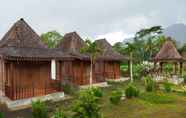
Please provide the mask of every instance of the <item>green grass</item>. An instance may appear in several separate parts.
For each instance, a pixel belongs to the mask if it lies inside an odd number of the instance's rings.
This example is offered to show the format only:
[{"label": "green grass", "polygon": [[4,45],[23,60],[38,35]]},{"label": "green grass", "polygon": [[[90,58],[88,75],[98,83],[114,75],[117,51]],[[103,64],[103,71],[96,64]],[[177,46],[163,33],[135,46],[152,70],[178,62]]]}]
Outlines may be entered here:
[{"label": "green grass", "polygon": [[140,97],[141,99],[150,103],[155,104],[169,104],[170,102],[170,104],[174,102],[175,100],[173,96],[165,94],[166,93],[158,92],[153,92],[147,93],[148,92],[141,94]]},{"label": "green grass", "polygon": [[[103,118],[154,118],[185,118],[186,116],[186,94],[182,94],[174,92],[169,93],[157,91],[157,92],[150,93],[146,93],[145,90],[144,86],[144,82],[139,80],[134,82],[134,83],[141,91],[140,97],[138,98],[127,99],[123,101],[116,105],[111,104],[109,100],[110,95],[111,95],[113,90],[124,90],[127,86],[129,84],[129,80],[128,82],[118,83],[111,83],[112,87],[102,89],[103,91],[103,96],[100,101],[102,116],[103,114]],[[50,105],[54,111],[54,108],[59,108],[59,107],[68,115],[72,115],[71,108],[73,101],[73,100],[74,99],[63,102],[59,102],[55,104]]]}]

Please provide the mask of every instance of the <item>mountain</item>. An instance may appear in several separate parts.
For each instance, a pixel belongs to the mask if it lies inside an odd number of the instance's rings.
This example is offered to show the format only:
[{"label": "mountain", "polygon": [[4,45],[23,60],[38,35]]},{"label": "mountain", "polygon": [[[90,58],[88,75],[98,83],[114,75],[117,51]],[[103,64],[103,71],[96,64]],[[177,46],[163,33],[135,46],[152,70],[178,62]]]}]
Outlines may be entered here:
[{"label": "mountain", "polygon": [[173,38],[180,44],[186,43],[186,25],[184,24],[174,24],[164,29],[164,34],[167,36],[169,36]]}]

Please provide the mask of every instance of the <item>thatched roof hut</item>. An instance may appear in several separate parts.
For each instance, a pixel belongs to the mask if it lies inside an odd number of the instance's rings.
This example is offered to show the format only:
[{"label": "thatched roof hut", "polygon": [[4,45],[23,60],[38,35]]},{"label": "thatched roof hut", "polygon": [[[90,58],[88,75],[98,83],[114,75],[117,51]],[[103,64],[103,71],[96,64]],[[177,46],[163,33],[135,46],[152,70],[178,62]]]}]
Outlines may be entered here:
[{"label": "thatched roof hut", "polygon": [[64,52],[77,57],[78,58],[84,60],[88,60],[89,58],[89,56],[81,53],[80,51],[82,47],[83,48],[85,45],[85,43],[83,39],[75,32],[72,32],[65,34],[62,41],[57,45],[57,49]]},{"label": "thatched roof hut", "polygon": [[184,58],[180,55],[172,41],[171,41],[169,37],[168,39],[164,44],[160,50],[154,58],[154,61],[182,61],[183,59]]},{"label": "thatched roof hut", "polygon": [[119,61],[128,60],[128,57],[126,57],[117,52],[113,50],[111,44],[109,44],[109,42],[105,39],[100,39],[95,41],[99,49],[100,48],[102,51],[100,55],[98,55],[98,60],[102,60],[113,61]]},{"label": "thatched roof hut", "polygon": [[25,19],[20,19],[15,23],[5,35],[0,42],[0,56],[3,58],[14,60],[14,59],[29,60],[35,60],[33,59],[42,60],[50,60],[54,58],[62,59],[70,59],[71,57],[70,55],[57,51],[58,50],[48,49],[47,47],[41,40],[39,35],[23,20]]}]

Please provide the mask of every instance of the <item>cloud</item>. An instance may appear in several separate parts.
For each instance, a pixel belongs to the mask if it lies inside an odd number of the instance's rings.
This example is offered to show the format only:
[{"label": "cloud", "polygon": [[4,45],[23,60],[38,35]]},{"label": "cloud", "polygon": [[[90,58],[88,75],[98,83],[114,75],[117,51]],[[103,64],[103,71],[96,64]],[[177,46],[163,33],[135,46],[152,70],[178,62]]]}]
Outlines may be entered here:
[{"label": "cloud", "polygon": [[62,33],[62,34],[73,31],[77,31],[82,37],[96,37],[100,35],[105,35],[112,34],[115,32],[121,32],[124,34],[120,34],[114,35],[116,40],[123,38],[116,39],[117,37],[133,34],[137,31],[144,27],[147,27],[155,25],[161,25],[165,27],[175,23],[181,22],[186,24],[186,0],[158,0],[154,1],[150,0],[15,0],[5,0],[1,2],[0,13],[0,36],[3,36],[15,21],[22,17],[30,24],[33,29],[40,34],[47,31],[52,30],[56,30]]},{"label": "cloud", "polygon": [[103,38],[107,39],[108,42],[112,45],[116,43],[116,42],[120,42],[124,40],[126,38],[130,38],[134,35],[131,34],[131,35],[123,33],[122,31],[117,31],[119,32],[113,32],[101,35],[96,36],[96,39],[103,39]]}]

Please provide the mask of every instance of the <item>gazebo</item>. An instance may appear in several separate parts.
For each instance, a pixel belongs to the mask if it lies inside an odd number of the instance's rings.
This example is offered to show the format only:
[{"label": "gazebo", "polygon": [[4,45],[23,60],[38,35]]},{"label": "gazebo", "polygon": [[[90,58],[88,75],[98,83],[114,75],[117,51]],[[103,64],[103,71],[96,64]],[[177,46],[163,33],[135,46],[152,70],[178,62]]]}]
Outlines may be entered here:
[{"label": "gazebo", "polygon": [[173,69],[172,78],[174,78],[176,74],[177,75],[178,75],[182,77],[183,60],[183,58],[179,53],[176,48],[173,42],[170,37],[168,37],[166,42],[165,42],[160,50],[157,54],[153,59],[155,67],[155,69],[158,62],[160,66],[160,70],[159,68],[161,75],[163,72],[163,71],[164,64],[168,64],[167,63],[175,65],[173,67]]}]

